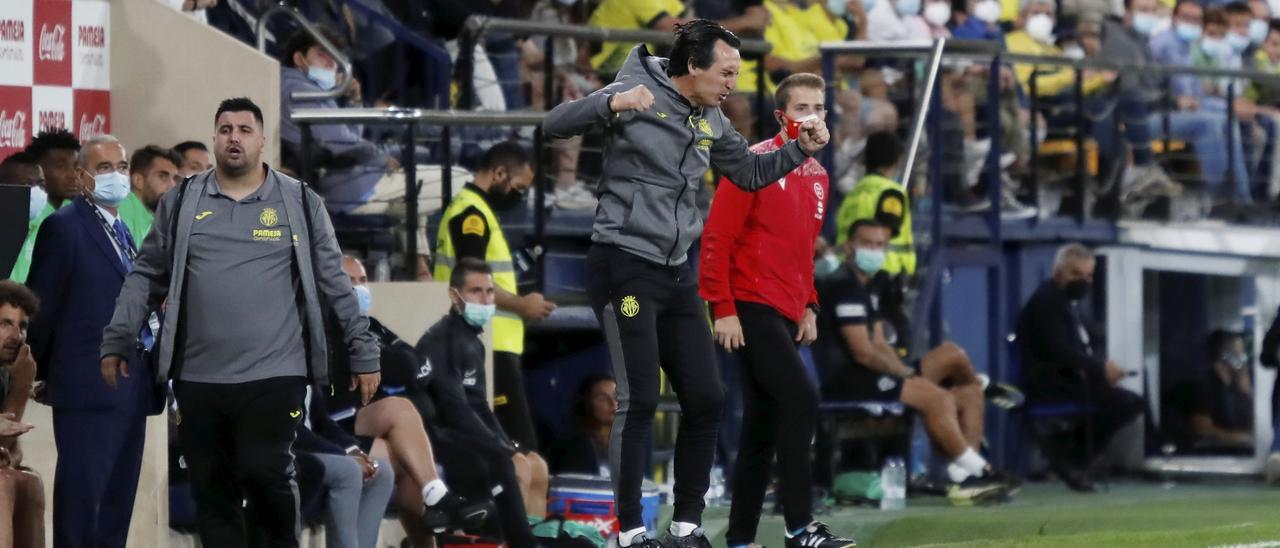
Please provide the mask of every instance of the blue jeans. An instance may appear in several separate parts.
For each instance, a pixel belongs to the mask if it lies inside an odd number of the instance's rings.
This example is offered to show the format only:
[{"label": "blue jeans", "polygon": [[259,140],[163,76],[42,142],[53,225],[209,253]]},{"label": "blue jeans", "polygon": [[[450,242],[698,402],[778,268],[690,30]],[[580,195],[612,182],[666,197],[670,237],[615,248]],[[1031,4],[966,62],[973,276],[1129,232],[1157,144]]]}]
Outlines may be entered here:
[{"label": "blue jeans", "polygon": [[[1226,115],[1200,111],[1176,111],[1169,114],[1169,138],[1192,143],[1199,161],[1206,190],[1213,195],[1229,199],[1238,204],[1252,203],[1247,169],[1239,126],[1232,127],[1233,137],[1232,145],[1233,155],[1228,173],[1228,155],[1225,135]],[[1147,119],[1153,138],[1163,138],[1162,114],[1153,114]],[[1225,185],[1226,181],[1231,181],[1230,186]]]}]

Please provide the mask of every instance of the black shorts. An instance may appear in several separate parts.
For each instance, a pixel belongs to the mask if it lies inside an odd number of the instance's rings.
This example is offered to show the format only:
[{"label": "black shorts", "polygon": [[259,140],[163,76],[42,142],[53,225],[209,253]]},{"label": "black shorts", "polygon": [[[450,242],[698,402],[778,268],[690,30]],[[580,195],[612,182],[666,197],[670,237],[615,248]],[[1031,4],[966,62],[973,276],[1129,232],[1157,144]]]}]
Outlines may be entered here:
[{"label": "black shorts", "polygon": [[[851,372],[830,382],[824,388],[824,398],[828,401],[900,401],[904,379],[889,375],[878,374],[858,364],[853,364],[861,371]],[[921,369],[920,360],[915,360],[908,365],[918,376]]]}]

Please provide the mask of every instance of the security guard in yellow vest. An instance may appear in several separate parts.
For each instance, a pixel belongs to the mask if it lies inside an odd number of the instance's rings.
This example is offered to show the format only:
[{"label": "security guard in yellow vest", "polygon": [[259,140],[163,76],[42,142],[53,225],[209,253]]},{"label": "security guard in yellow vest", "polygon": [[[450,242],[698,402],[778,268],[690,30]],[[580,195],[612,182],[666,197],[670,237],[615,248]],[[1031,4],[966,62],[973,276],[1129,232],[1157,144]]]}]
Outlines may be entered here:
[{"label": "security guard in yellow vest", "polygon": [[496,298],[497,312],[493,318],[494,378],[494,401],[495,413],[507,435],[524,450],[537,450],[536,437],[523,385],[520,358],[524,348],[524,321],[545,319],[557,306],[538,293],[518,296],[515,267],[511,251],[494,211],[508,209],[523,202],[524,191],[530,187],[534,177],[528,156],[522,146],[514,142],[502,142],[490,148],[480,159],[474,179],[453,197],[441,220],[435,252],[434,280],[448,280],[457,261],[469,257],[487,262],[492,269],[497,291]]},{"label": "security guard in yellow vest", "polygon": [[910,322],[905,309],[908,280],[916,271],[916,256],[913,241],[909,199],[902,185],[894,181],[904,147],[895,133],[879,132],[868,136],[864,154],[866,175],[856,183],[853,189],[843,200],[837,213],[837,245],[845,244],[849,229],[858,219],[873,219],[888,227],[892,236],[887,249],[883,271],[891,279],[881,284],[880,307],[886,328],[892,330],[891,340],[901,356],[906,357],[910,349]]}]

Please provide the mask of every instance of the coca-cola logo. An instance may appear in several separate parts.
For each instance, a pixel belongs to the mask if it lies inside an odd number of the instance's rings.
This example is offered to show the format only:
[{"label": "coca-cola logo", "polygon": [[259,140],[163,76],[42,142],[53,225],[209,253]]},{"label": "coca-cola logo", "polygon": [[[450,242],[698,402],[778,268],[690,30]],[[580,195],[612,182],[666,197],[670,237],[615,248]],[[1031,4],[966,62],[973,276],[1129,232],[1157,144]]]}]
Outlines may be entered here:
[{"label": "coca-cola logo", "polygon": [[40,131],[45,131],[66,128],[66,113],[62,111],[41,111],[37,113],[38,127]]},{"label": "coca-cola logo", "polygon": [[27,145],[27,136],[26,123],[27,113],[23,111],[19,110],[13,112],[11,117],[7,111],[0,111],[0,148],[25,148]]},{"label": "coca-cola logo", "polygon": [[25,42],[25,22],[21,20],[0,20],[0,41],[15,42]]},{"label": "coca-cola logo", "polygon": [[79,137],[81,141],[88,141],[92,139],[106,134],[106,119],[104,115],[100,114],[95,114],[91,119],[86,115],[82,115],[80,119],[79,132]]},{"label": "coca-cola logo", "polygon": [[42,24],[39,43],[38,59],[60,62],[65,59],[66,47],[63,39],[66,29],[63,25],[59,24],[52,27]]},{"label": "coca-cola logo", "polygon": [[100,26],[80,26],[77,30],[78,47],[90,47],[101,48],[105,47],[106,35],[105,29]]}]

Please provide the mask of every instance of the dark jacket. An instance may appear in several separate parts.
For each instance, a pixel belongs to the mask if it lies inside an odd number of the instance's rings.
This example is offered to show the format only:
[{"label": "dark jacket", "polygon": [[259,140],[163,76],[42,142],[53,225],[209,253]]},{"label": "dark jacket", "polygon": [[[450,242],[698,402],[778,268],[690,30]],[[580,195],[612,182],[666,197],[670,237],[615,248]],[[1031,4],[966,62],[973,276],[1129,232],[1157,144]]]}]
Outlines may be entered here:
[{"label": "dark jacket", "polygon": [[[712,166],[744,190],[755,191],[781,179],[808,158],[795,141],[771,153],[755,154],[748,150],[748,142],[734,128],[719,108],[694,107],[677,91],[667,72],[668,59],[652,56],[642,44],[632,50],[613,83],[581,99],[559,105],[547,114],[543,127],[552,138],[570,138],[601,125],[605,131],[605,163],[598,189],[599,201],[591,241],[616,246],[652,262],[677,266],[685,261],[688,248],[702,233],[702,216],[695,198],[708,168]],[[655,105],[643,112],[612,113],[608,105],[611,96],[643,84],[655,95]]]},{"label": "dark jacket", "polygon": [[[1082,395],[1081,388],[1095,388],[1108,386],[1105,376],[1106,360],[1102,334],[1083,312],[1072,312],[1072,302],[1051,279],[1040,286],[1020,312],[1017,324],[1017,338],[1023,364],[1023,383],[1032,398],[1049,399],[1053,398],[1072,399]],[[1086,345],[1079,333],[1081,326],[1089,334],[1090,345]]]},{"label": "dark jacket", "polygon": [[[304,245],[295,245],[298,281],[305,304],[302,320],[307,339],[309,373],[312,383],[329,385],[328,348],[323,311],[331,309],[343,335],[341,343],[350,354],[351,371],[359,373],[378,372],[378,345],[368,330],[368,321],[360,313],[350,279],[342,268],[342,252],[338,246],[331,221],[319,196],[307,188],[306,209],[304,214],[303,184],[268,167],[268,177],[274,177],[284,199],[283,222],[300,218],[306,221],[289,225]],[[136,345],[137,334],[149,314],[169,297],[158,343],[157,377],[167,379],[173,364],[177,337],[182,310],[188,247],[198,201],[216,170],[209,169],[163,195],[157,207],[153,229],[144,243],[116,301],[114,315],[102,335],[101,356],[114,355],[129,356]],[[187,186],[182,204],[177,203],[182,185]]]},{"label": "dark jacket", "polygon": [[[46,382],[46,403],[56,408],[84,409],[116,406],[140,398],[139,391],[150,393],[144,386],[145,372],[136,368],[133,375],[119,378],[119,389],[114,390],[107,386],[100,372],[99,345],[126,276],[126,270],[92,204],[77,196],[70,206],[61,208],[42,222],[34,250],[28,285],[40,300],[40,312],[32,320],[29,329],[29,342],[34,358],[39,365],[38,377]],[[127,345],[122,346],[118,353],[132,365],[139,364],[136,341],[142,325],[140,321],[133,328]]]},{"label": "dark jacket", "polygon": [[[482,330],[468,324],[458,312],[452,311],[427,330],[419,340],[416,349],[429,365],[424,373],[416,379],[418,394],[427,394],[436,405],[441,426],[461,430],[477,436],[489,437],[508,447],[513,446],[488,404],[486,379],[484,373],[485,349],[479,336]],[[462,395],[462,405],[457,401]]]}]

